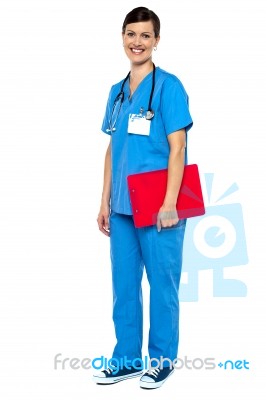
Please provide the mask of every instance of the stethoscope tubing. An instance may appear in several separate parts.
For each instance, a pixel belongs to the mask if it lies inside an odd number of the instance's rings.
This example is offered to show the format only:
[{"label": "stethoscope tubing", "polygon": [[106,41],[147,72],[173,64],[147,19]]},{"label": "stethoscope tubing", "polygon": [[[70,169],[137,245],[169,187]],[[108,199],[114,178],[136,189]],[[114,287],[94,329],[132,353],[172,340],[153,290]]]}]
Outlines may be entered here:
[{"label": "stethoscope tubing", "polygon": [[[124,99],[124,87],[126,82],[129,78],[130,74],[130,70],[129,72],[125,78],[122,83],[120,92],[119,92],[114,101],[111,114],[109,121],[109,129],[106,130],[109,132],[115,131],[115,125],[117,121]],[[152,86],[149,99],[148,109],[146,115],[146,119],[150,120],[154,117],[154,112],[151,108],[152,102],[155,86],[155,65],[153,62]],[[121,98],[120,102],[119,109],[114,122],[111,126],[111,121],[114,111],[116,104],[119,100]]]}]

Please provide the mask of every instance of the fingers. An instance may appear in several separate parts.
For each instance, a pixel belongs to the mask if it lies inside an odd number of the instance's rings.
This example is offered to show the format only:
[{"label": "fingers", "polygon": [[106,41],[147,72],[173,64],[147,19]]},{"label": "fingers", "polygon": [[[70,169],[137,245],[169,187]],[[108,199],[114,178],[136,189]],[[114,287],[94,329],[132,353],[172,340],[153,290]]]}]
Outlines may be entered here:
[{"label": "fingers", "polygon": [[97,221],[99,229],[104,235],[109,236],[110,236],[109,218],[109,216],[102,214],[98,216]]},{"label": "fingers", "polygon": [[157,224],[156,222],[157,230],[159,233],[161,230],[162,225],[161,224],[160,214],[159,212],[157,219]]},{"label": "fingers", "polygon": [[103,226],[106,231],[109,231],[109,216],[105,215],[103,217]]},{"label": "fingers", "polygon": [[169,228],[176,225],[178,223],[179,219],[178,217],[173,218],[169,218],[170,214],[165,212],[159,212],[157,217],[157,221],[156,225],[157,227],[157,231],[160,232],[162,228]]}]

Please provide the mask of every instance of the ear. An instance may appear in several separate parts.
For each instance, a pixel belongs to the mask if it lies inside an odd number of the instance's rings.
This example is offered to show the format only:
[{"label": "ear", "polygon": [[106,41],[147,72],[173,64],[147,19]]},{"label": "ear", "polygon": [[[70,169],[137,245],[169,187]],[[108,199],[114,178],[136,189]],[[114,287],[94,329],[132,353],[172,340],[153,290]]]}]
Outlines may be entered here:
[{"label": "ear", "polygon": [[160,40],[160,36],[159,36],[155,39],[156,41],[156,46],[157,46]]}]

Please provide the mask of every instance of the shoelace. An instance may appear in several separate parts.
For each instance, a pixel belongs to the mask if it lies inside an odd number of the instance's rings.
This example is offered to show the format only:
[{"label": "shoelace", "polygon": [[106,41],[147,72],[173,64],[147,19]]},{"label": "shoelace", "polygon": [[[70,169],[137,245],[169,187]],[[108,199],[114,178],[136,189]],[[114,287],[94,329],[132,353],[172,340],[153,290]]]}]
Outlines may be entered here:
[{"label": "shoelace", "polygon": [[156,368],[152,369],[152,370],[148,372],[148,375],[151,375],[157,377],[159,372],[160,372],[160,368]]},{"label": "shoelace", "polygon": [[107,374],[110,374],[115,370],[110,367],[105,370]]}]

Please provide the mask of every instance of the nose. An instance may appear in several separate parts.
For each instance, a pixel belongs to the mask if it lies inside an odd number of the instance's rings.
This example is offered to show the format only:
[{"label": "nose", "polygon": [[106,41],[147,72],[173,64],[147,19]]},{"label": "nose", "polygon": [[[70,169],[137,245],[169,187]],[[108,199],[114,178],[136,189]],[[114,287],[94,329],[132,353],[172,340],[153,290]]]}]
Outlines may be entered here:
[{"label": "nose", "polygon": [[140,46],[141,44],[141,36],[139,35],[135,35],[133,43],[135,46]]}]

